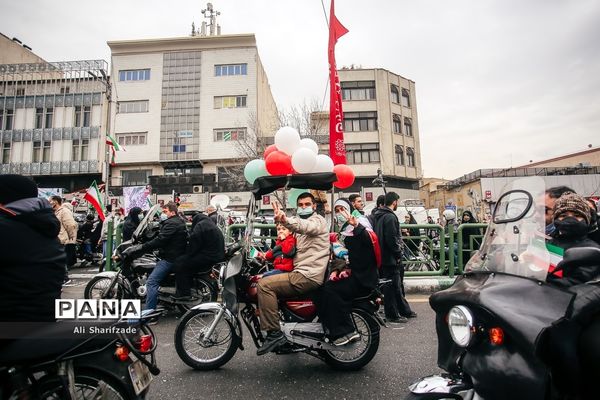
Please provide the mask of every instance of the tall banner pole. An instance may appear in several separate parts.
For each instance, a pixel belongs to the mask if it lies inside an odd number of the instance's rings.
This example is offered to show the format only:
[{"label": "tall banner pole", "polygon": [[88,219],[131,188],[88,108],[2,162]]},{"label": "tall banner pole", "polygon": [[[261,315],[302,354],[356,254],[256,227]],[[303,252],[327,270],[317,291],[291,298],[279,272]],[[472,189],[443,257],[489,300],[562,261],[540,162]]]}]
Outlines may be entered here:
[{"label": "tall banner pole", "polygon": [[329,34],[328,55],[330,80],[330,138],[329,142],[330,148],[330,156],[334,163],[334,165],[346,163],[346,156],[343,131],[343,117],[341,88],[336,66],[335,53],[335,45],[340,37],[349,32],[336,18],[334,10],[334,0],[331,0],[331,4],[329,26]]}]

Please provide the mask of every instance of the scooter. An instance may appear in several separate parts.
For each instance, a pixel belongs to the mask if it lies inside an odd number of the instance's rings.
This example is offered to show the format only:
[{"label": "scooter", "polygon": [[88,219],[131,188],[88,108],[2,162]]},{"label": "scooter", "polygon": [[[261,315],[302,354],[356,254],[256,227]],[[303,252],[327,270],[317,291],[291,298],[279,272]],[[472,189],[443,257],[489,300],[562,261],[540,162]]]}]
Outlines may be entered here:
[{"label": "scooter", "polygon": [[600,263],[600,250],[593,248],[574,248],[566,251],[561,262],[546,243],[544,232],[544,181],[537,177],[518,180],[507,186],[498,201],[482,246],[467,263],[465,271],[450,288],[436,293],[430,297],[430,304],[436,313],[436,327],[438,338],[438,365],[448,373],[425,377],[410,386],[410,392],[406,399],[506,399],[517,400],[591,398],[584,396],[581,381],[585,374],[578,359],[577,342],[586,320],[600,316],[600,282],[596,281],[564,289],[547,282],[548,273],[556,275],[564,268],[591,263]]}]

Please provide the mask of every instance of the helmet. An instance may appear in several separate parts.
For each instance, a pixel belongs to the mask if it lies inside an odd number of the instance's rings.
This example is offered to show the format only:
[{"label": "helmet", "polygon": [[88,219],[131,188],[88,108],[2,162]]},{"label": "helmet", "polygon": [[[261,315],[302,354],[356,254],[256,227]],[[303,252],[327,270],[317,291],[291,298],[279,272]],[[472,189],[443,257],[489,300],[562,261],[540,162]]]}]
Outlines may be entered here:
[{"label": "helmet", "polygon": [[446,209],[443,213],[443,217],[447,220],[452,220],[456,218],[456,215],[454,211],[450,209]]}]

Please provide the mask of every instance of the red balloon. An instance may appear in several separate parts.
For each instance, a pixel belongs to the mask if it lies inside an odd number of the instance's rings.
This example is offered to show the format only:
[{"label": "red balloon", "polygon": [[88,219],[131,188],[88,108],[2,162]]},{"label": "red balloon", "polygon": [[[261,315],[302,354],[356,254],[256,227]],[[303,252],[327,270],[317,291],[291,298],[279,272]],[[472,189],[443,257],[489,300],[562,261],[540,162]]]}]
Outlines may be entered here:
[{"label": "red balloon", "polygon": [[277,145],[271,144],[273,145],[269,145],[265,150],[263,155],[263,159],[266,160],[269,154],[270,154],[275,151],[279,151],[278,150],[276,146]]},{"label": "red balloon", "polygon": [[337,181],[333,183],[337,188],[342,189],[348,188],[353,184],[355,179],[355,175],[352,169],[348,165],[344,164],[339,164],[334,166],[333,171],[337,177]]},{"label": "red balloon", "polygon": [[280,151],[272,151],[265,160],[266,170],[272,175],[283,175],[292,174],[293,170],[291,161],[291,157],[285,153]]}]

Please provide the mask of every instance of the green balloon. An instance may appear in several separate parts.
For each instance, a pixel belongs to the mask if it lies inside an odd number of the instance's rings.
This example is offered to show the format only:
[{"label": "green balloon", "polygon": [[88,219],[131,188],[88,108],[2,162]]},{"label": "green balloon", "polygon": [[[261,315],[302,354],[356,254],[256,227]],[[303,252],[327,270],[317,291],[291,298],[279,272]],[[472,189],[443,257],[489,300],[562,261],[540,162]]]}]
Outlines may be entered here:
[{"label": "green balloon", "polygon": [[288,206],[295,208],[297,204],[297,200],[299,196],[303,193],[307,192],[311,193],[309,189],[302,189],[294,188],[289,190],[287,197],[287,202]]},{"label": "green balloon", "polygon": [[247,163],[244,169],[244,176],[247,181],[252,185],[256,179],[263,176],[269,175],[266,169],[264,160],[260,159],[255,159]]}]

